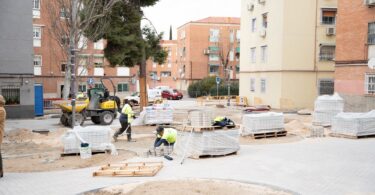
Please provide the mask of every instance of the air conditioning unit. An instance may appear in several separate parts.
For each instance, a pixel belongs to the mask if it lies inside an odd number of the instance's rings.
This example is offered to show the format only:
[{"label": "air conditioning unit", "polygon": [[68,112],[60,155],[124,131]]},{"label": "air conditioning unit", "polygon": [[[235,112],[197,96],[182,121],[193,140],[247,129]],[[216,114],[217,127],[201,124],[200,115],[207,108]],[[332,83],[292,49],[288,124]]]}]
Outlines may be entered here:
[{"label": "air conditioning unit", "polygon": [[265,0],[258,0],[258,3],[263,4],[267,1]]},{"label": "air conditioning unit", "polygon": [[326,31],[326,35],[331,36],[331,35],[335,35],[336,33],[336,28],[334,27],[327,27]]},{"label": "air conditioning unit", "polygon": [[259,36],[264,37],[266,37],[266,29],[262,28],[264,29],[260,29],[259,32]]},{"label": "air conditioning unit", "polygon": [[205,49],[204,52],[205,55],[209,55],[210,54],[210,50],[209,49]]},{"label": "air conditioning unit", "polygon": [[375,0],[366,0],[366,5],[371,6],[375,6]]},{"label": "air conditioning unit", "polygon": [[247,7],[248,11],[253,11],[254,9],[254,4],[252,3],[248,4]]}]

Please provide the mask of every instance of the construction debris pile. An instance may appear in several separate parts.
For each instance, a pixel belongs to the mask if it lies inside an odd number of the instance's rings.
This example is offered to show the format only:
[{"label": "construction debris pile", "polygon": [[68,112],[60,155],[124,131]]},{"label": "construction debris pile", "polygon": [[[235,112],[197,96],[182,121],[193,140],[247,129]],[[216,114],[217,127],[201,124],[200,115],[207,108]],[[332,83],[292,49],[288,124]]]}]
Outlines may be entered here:
[{"label": "construction debris pile", "polygon": [[62,137],[62,142],[64,147],[63,154],[73,154],[80,153],[81,145],[83,143],[88,143],[91,151],[96,152],[103,152],[107,150],[111,150],[113,155],[117,152],[113,144],[111,144],[111,131],[109,127],[97,126],[93,126],[87,127],[75,126],[74,130],[70,130],[65,133]]},{"label": "construction debris pile", "polygon": [[152,106],[150,106],[145,108],[145,114],[144,123],[149,125],[154,124],[168,124],[173,123],[173,108],[168,104],[156,104]]},{"label": "construction debris pile", "polygon": [[284,129],[284,116],[282,113],[268,112],[269,113],[251,114],[243,115],[242,122],[241,134],[244,136],[256,134],[256,133],[273,132],[283,131]]},{"label": "construction debris pile", "polygon": [[375,110],[374,110],[367,113],[340,113],[336,115],[333,119],[332,124],[332,131],[333,133],[346,135],[357,136],[374,135],[375,133]]},{"label": "construction debris pile", "polygon": [[240,148],[239,143],[239,133],[238,129],[234,130],[217,130],[197,132],[191,132],[185,131],[187,132],[182,131],[178,132],[178,136],[177,140],[178,140],[175,147],[175,151],[178,155],[182,155],[186,157],[199,158],[200,156],[211,155],[225,155],[237,152]]},{"label": "construction debris pile", "polygon": [[339,113],[343,112],[344,110],[344,100],[337,94],[335,94],[331,96],[327,95],[320,96],[316,99],[315,104],[315,106],[313,116],[313,124],[316,125],[330,126],[332,122],[333,117],[334,117]]}]

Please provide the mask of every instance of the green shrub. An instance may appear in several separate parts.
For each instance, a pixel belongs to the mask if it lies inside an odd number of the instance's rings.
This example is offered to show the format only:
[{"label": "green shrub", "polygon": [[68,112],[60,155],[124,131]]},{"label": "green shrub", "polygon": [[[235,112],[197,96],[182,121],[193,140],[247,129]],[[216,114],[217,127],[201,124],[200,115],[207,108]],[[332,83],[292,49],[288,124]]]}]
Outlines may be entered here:
[{"label": "green shrub", "polygon": [[[199,81],[194,82],[188,86],[188,93],[190,97],[194,98],[204,96],[210,95],[212,96],[216,96],[216,77],[207,77]],[[237,82],[231,82],[230,96],[231,95],[238,95],[239,93],[239,83]],[[228,89],[226,83],[227,82],[222,82],[220,86],[219,87],[219,95],[223,96],[224,95],[228,95]]]}]

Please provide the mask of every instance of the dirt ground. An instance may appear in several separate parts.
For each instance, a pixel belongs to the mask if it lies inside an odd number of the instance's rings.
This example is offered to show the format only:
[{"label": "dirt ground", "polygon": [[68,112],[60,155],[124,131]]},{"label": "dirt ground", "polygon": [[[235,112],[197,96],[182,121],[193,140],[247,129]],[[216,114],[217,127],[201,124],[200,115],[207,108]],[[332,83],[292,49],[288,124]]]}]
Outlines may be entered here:
[{"label": "dirt ground", "polygon": [[[114,143],[120,155],[114,156],[105,153],[93,155],[91,159],[83,160],[78,156],[68,156],[60,157],[63,150],[61,136],[69,129],[65,128],[61,128],[46,135],[34,133],[27,129],[20,129],[11,131],[6,134],[2,147],[5,169],[6,172],[34,172],[45,171],[64,170],[82,168],[102,165],[111,162],[117,162],[126,160],[136,156],[144,156],[146,152],[153,145],[154,139],[154,132],[157,126],[141,126],[137,127],[132,127],[133,131],[133,137],[137,142],[126,142],[126,136],[119,137],[119,141]],[[303,139],[309,135],[309,127],[311,124],[312,117],[309,115],[285,114],[285,128],[288,132],[287,136],[283,137],[262,139],[254,139],[250,137],[240,137],[240,145],[274,144],[295,142]],[[243,112],[241,108],[217,108],[215,104],[204,107],[211,110],[215,116],[220,115],[224,115],[232,120],[237,124],[241,124]],[[175,122],[182,125],[187,118],[189,110],[181,110],[175,110]],[[112,127],[113,132],[120,127]]]},{"label": "dirt ground", "polygon": [[252,184],[243,183],[231,181],[211,180],[194,180],[163,181],[152,182],[137,184],[130,184],[111,187],[102,189],[98,191],[86,193],[85,195],[113,195],[117,194],[132,195],[173,195],[177,194],[182,195],[227,195],[250,194],[278,195],[286,195],[291,193],[285,191],[274,189],[270,187]]}]

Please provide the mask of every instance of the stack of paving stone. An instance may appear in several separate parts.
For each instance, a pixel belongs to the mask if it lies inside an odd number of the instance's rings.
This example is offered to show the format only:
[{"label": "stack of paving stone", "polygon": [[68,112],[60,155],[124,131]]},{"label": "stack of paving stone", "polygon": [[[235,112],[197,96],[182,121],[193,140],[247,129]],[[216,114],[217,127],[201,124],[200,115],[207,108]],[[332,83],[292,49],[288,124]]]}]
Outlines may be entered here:
[{"label": "stack of paving stone", "polygon": [[145,109],[146,112],[144,120],[145,124],[149,125],[162,124],[168,124],[173,123],[173,111],[172,107],[168,104],[155,104],[157,105],[150,106]]},{"label": "stack of paving stone", "polygon": [[332,122],[333,117],[334,117],[339,113],[343,112],[344,108],[344,100],[337,94],[335,94],[331,96],[327,95],[320,96],[316,99],[315,104],[315,106],[313,116],[313,124],[315,125],[330,126]]},{"label": "stack of paving stone", "polygon": [[213,112],[210,110],[194,110],[189,112],[189,117],[190,125],[194,127],[208,127],[212,126]]},{"label": "stack of paving stone", "polygon": [[284,116],[282,113],[268,112],[269,113],[252,114],[248,114],[243,116],[242,123],[241,131],[243,136],[249,135],[253,135],[258,133],[275,132],[284,131]]},{"label": "stack of paving stone", "polygon": [[332,124],[332,129],[331,129],[333,133],[338,134],[354,136],[359,136],[374,135],[375,133],[375,110],[374,110],[367,113],[340,113],[336,115],[333,119]]}]

